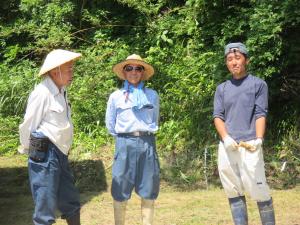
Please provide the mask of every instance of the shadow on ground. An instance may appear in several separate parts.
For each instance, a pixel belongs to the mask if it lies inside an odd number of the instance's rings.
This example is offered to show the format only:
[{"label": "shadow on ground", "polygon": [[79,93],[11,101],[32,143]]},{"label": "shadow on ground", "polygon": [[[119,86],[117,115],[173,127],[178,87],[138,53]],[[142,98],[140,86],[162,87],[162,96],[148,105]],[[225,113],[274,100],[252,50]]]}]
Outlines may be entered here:
[{"label": "shadow on ground", "polygon": [[[28,169],[25,161],[22,165],[18,165],[18,167],[0,167],[0,225],[25,225],[32,224],[33,201],[31,195],[28,179]],[[81,193],[85,192],[89,192],[88,197],[81,198],[81,204],[83,205],[91,200],[96,195],[107,190],[107,185],[105,171],[103,164],[101,160],[84,160],[80,161],[72,161],[70,162],[76,181],[76,185],[79,189]]]}]

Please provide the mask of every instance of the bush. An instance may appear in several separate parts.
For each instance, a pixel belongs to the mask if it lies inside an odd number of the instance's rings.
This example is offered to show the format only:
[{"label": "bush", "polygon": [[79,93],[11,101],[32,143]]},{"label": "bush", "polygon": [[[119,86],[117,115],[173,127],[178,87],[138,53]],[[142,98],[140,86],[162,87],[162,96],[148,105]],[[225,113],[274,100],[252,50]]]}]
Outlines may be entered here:
[{"label": "bush", "polygon": [[[155,67],[156,73],[153,79],[147,82],[147,86],[151,87],[158,91],[161,103],[160,130],[158,134],[158,147],[161,158],[167,160],[172,159],[171,167],[166,167],[174,176],[192,183],[202,176],[204,151],[207,146],[213,146],[218,140],[211,118],[213,97],[216,86],[230,76],[224,64],[223,47],[229,42],[242,41],[249,47],[250,61],[249,69],[256,75],[266,80],[270,91],[270,108],[266,147],[266,162],[278,162],[282,160],[278,154],[279,149],[294,149],[291,154],[295,156],[298,145],[286,145],[288,138],[282,123],[289,123],[299,117],[300,107],[297,101],[299,90],[299,37],[300,12],[295,0],[277,1],[236,1],[178,0],[142,1],[138,0],[96,1],[75,1],[69,0],[57,1],[16,1],[10,0],[0,6],[1,11],[0,22],[1,29],[0,34],[0,116],[8,130],[0,131],[1,136],[6,137],[10,128],[13,135],[11,145],[5,144],[1,152],[15,151],[13,146],[17,146],[17,121],[22,118],[29,93],[39,80],[36,75],[45,55],[54,48],[73,49],[83,54],[82,59],[78,61],[75,71],[75,78],[69,92],[75,128],[75,150],[84,154],[88,152],[97,152],[97,148],[112,143],[112,138],[107,134],[104,123],[106,104],[109,94],[122,84],[111,70],[112,66],[133,53],[140,54]],[[216,168],[215,154],[212,153],[210,173],[213,177]],[[292,137],[296,137],[300,126],[295,126],[294,134],[289,133]],[[287,112],[293,112],[286,116],[282,113],[283,109]]]},{"label": "bush", "polygon": [[18,130],[18,126],[20,121],[20,117],[8,117],[4,118],[0,117],[0,131],[1,129],[0,136],[0,155],[11,155],[15,154],[18,146],[19,140]]}]

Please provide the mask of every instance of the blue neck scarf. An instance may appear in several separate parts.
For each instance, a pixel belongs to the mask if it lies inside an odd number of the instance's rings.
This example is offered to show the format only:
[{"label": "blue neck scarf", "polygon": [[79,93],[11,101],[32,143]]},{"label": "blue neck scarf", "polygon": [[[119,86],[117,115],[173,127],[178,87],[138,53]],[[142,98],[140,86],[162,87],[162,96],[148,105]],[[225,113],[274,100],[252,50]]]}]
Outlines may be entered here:
[{"label": "blue neck scarf", "polygon": [[[124,88],[127,93],[126,94],[132,93],[133,109],[136,110],[142,109],[144,106],[151,105],[151,104],[148,100],[143,89],[144,87],[144,82],[141,81],[138,85],[137,87],[136,87],[128,82],[126,79],[124,83]],[[126,98],[127,100],[127,97]]]}]

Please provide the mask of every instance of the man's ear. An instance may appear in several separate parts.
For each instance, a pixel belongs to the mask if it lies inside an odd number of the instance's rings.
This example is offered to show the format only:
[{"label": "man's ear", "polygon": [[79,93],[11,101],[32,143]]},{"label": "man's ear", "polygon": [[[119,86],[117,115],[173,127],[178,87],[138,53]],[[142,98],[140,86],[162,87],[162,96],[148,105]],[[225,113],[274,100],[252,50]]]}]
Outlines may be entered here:
[{"label": "man's ear", "polygon": [[58,68],[57,67],[49,71],[49,76],[51,77],[55,77],[58,73]]}]

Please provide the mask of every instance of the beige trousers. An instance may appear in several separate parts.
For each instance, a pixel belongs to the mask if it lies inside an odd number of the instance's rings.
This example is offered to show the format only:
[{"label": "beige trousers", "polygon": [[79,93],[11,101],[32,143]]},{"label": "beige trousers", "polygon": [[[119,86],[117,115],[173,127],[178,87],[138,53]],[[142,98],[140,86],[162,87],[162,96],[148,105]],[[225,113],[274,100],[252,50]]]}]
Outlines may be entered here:
[{"label": "beige trousers", "polygon": [[[220,179],[222,183],[223,187],[228,198],[232,198],[244,195],[244,192],[247,192],[253,200],[260,202],[270,200],[270,190],[266,181],[264,163],[263,155],[263,151],[261,147],[255,151],[251,152],[240,146],[237,150],[228,150],[228,151],[224,148],[224,144],[220,141],[218,151],[218,167]],[[254,140],[246,142],[249,144],[253,144]]]}]

